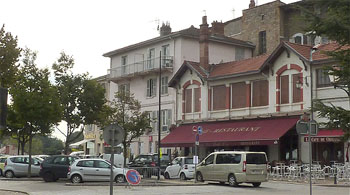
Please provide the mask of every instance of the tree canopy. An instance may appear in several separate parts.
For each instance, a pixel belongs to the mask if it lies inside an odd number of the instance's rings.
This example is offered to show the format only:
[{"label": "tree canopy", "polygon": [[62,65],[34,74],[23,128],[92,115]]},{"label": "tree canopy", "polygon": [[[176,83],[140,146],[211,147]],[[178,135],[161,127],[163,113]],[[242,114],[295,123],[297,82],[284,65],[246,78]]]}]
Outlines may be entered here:
[{"label": "tree canopy", "polygon": [[[350,105],[350,13],[350,0],[312,0],[311,2],[317,7],[324,11],[324,14],[319,14],[308,11],[309,30],[313,31],[317,35],[328,37],[331,41],[336,41],[340,46],[333,51],[326,52],[336,63],[336,65],[329,67],[325,67],[329,75],[331,75],[335,78],[333,83],[334,87],[339,88],[346,92]],[[328,122],[325,123],[328,128],[339,128],[343,130],[345,134],[344,138],[347,139],[350,137],[350,111],[340,106],[336,106],[332,103],[328,104],[319,100],[315,102],[315,109],[320,117],[328,118]]]}]

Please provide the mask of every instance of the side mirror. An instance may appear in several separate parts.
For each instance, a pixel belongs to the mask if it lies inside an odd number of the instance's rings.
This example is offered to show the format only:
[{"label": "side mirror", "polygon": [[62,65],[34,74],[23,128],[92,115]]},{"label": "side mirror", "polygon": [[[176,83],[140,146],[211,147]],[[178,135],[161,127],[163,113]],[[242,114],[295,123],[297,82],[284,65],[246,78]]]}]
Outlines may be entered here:
[{"label": "side mirror", "polygon": [[169,164],[168,162],[168,166],[171,166],[172,165],[171,161]]}]

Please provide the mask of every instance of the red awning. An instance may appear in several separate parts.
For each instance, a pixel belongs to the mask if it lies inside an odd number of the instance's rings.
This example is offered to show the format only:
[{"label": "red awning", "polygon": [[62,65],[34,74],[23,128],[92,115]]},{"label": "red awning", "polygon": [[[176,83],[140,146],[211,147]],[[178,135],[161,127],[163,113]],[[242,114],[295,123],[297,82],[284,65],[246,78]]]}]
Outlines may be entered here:
[{"label": "red awning", "polygon": [[200,145],[205,146],[221,146],[244,145],[266,145],[277,144],[280,137],[284,135],[289,130],[294,127],[299,118],[300,117],[293,117],[291,118],[276,118],[235,121],[216,122],[212,122],[189,124],[182,125],[172,130],[170,134],[165,137],[161,142],[161,147],[186,147],[193,146],[195,142],[195,132],[192,131],[193,126],[202,126],[203,134],[199,136]]}]

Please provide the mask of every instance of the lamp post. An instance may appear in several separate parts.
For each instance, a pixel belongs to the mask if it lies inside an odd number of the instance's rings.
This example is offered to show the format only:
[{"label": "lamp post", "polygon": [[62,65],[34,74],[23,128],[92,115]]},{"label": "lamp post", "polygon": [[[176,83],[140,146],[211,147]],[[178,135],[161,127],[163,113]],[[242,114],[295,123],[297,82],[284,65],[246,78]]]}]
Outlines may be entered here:
[{"label": "lamp post", "polygon": [[159,182],[160,178],[161,170],[160,171],[161,160],[160,151],[161,133],[161,81],[161,65],[162,67],[161,60],[161,51],[160,51],[159,68],[159,100],[159,105],[158,103],[159,108],[158,123],[158,170],[157,179]]}]

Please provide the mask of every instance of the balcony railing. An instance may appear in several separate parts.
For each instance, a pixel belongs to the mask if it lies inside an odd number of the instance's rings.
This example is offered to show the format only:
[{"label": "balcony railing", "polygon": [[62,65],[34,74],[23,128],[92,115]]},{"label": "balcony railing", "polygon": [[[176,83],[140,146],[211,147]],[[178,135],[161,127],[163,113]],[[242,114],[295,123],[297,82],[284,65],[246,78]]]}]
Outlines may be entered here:
[{"label": "balcony railing", "polygon": [[159,70],[160,64],[162,65],[162,69],[167,70],[172,70],[173,66],[173,56],[162,56],[161,61],[161,63],[159,57],[155,58],[148,59],[143,61],[137,62],[131,64],[123,65],[120,67],[116,67],[108,70],[108,74],[109,74],[111,79],[115,79],[127,77],[139,74],[142,75],[152,71]]}]

